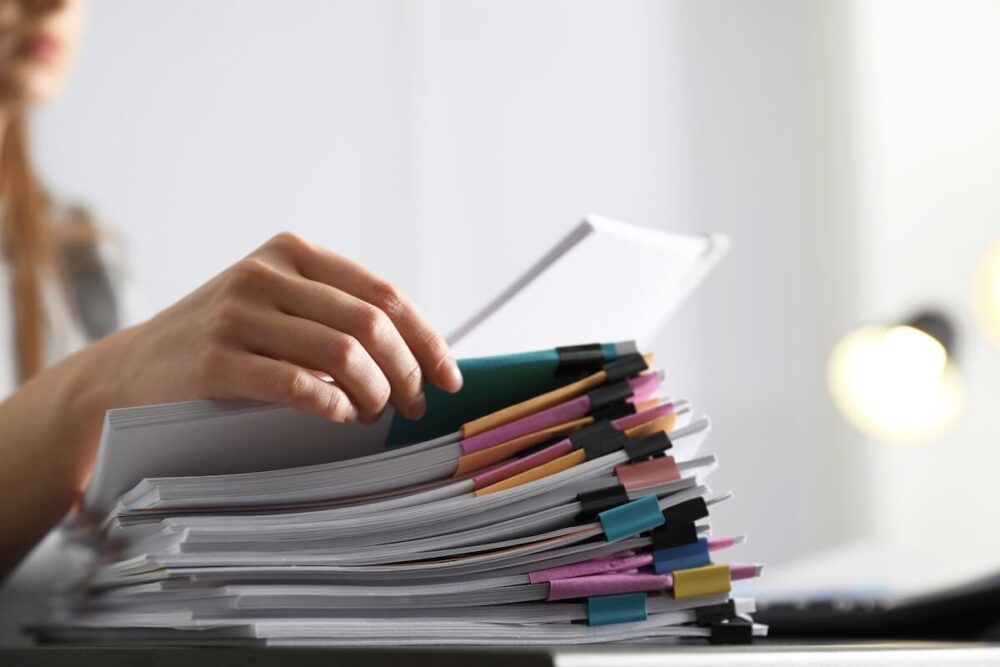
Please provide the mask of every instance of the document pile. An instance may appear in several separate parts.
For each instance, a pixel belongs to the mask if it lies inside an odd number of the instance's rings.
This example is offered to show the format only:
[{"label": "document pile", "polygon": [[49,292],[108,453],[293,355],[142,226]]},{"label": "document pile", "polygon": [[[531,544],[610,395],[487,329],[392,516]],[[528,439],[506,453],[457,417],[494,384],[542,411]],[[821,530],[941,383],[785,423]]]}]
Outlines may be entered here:
[{"label": "document pile", "polygon": [[[377,453],[299,467],[231,473],[147,477],[117,497],[89,497],[90,509],[103,507],[97,564],[82,584],[63,599],[52,621],[35,630],[44,640],[80,643],[212,645],[246,643],[306,646],[493,644],[562,644],[620,641],[704,641],[742,644],[767,631],[750,619],[754,601],[730,596],[731,581],[759,576],[761,565],[724,562],[724,552],[743,537],[712,534],[709,519],[730,497],[708,488],[717,457],[700,451],[711,426],[688,402],[667,396],[662,373],[631,343],[604,343],[460,360],[466,387],[455,396],[429,390],[427,417],[410,423],[389,412],[377,424],[336,427],[275,406],[197,402],[109,412],[96,473],[97,488],[114,489],[115,465],[136,467],[127,454],[161,448],[203,447],[209,472],[239,469],[240,439],[249,460],[324,432],[329,447]],[[228,454],[214,461],[206,439],[235,441]]]}]

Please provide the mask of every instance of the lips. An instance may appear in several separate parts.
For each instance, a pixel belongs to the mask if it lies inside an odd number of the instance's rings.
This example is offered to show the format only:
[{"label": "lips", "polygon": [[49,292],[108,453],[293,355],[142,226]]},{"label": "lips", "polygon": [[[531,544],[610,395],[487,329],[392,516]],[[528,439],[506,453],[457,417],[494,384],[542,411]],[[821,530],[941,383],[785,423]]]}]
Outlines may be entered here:
[{"label": "lips", "polygon": [[36,33],[26,37],[21,41],[16,50],[17,55],[23,58],[44,62],[51,62],[58,58],[61,50],[61,45],[58,39],[51,35],[44,33]]}]

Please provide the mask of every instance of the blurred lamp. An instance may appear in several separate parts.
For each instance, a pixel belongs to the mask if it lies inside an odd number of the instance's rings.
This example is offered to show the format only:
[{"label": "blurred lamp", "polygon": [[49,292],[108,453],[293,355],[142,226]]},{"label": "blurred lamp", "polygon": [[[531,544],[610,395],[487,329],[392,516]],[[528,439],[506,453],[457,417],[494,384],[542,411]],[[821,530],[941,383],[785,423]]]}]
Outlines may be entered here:
[{"label": "blurred lamp", "polygon": [[954,329],[950,321],[940,313],[926,312],[900,325],[871,325],[854,330],[839,341],[832,352],[827,369],[829,387],[834,403],[849,422],[865,434],[878,439],[893,442],[915,442],[929,440],[944,433],[956,422],[964,407],[964,386],[960,374],[953,363]]},{"label": "blurred lamp", "polygon": [[975,292],[975,303],[979,318],[990,335],[996,342],[1000,343],[1000,240],[996,240],[989,248],[983,258],[976,277]]}]

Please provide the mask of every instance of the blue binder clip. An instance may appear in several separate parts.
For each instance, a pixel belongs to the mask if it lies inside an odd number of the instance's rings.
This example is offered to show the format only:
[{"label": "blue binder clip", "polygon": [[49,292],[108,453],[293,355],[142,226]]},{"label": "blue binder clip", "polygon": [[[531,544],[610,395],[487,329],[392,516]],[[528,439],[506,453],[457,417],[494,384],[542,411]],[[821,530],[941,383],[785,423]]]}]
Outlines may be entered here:
[{"label": "blue binder clip", "polygon": [[601,512],[598,516],[608,542],[613,542],[626,537],[636,535],[661,525],[665,523],[665,518],[659,508],[657,497],[651,495],[642,497],[622,505]]},{"label": "blue binder clip", "polygon": [[663,574],[678,570],[698,567],[711,564],[707,539],[701,538],[695,542],[671,548],[654,551],[654,569],[657,574]]},{"label": "blue binder clip", "polygon": [[647,597],[644,592],[591,597],[587,599],[588,619],[588,625],[594,626],[646,620],[647,616],[646,601]]}]

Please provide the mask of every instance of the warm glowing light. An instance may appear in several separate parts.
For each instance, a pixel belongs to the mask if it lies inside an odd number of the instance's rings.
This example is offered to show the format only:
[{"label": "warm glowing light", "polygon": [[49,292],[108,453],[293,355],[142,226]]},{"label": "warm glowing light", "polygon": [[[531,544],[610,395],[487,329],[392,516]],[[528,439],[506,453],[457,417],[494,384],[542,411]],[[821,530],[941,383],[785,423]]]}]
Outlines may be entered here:
[{"label": "warm glowing light", "polygon": [[993,243],[987,251],[983,258],[976,278],[975,291],[975,303],[979,318],[992,338],[1000,345],[1000,240]]},{"label": "warm glowing light", "polygon": [[916,381],[935,380],[945,369],[947,362],[947,352],[940,342],[926,333],[910,326],[894,326],[881,336],[877,351],[883,371],[905,381]]},{"label": "warm glowing light", "polygon": [[828,383],[834,402],[848,420],[861,431],[875,438],[897,442],[912,442],[931,439],[940,435],[955,423],[964,406],[964,388],[960,374],[949,361],[947,352],[940,342],[923,331],[907,326],[869,326],[857,330],[844,337],[833,350],[828,366]]}]

